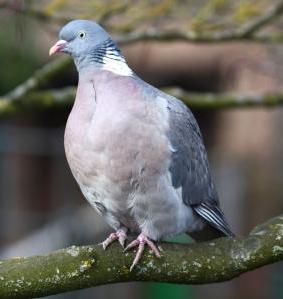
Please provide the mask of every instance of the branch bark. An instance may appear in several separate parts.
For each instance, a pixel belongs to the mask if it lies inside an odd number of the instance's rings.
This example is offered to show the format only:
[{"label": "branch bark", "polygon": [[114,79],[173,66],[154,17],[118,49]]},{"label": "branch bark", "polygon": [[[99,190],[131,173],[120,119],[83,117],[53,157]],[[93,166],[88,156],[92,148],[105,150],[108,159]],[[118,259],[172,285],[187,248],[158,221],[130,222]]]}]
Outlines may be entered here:
[{"label": "branch bark", "polygon": [[48,255],[17,258],[0,261],[0,298],[31,298],[50,295],[84,288],[113,283],[135,281],[142,281],[165,282],[183,284],[203,284],[226,281],[252,270],[283,259],[283,214],[257,227],[245,238],[239,237],[234,239],[222,238],[208,242],[189,245],[162,243],[162,259],[156,259],[150,252],[146,251],[140,264],[132,272],[128,271],[134,255],[133,251],[124,255],[119,245],[114,245],[105,251],[98,245],[78,247],[74,246],[56,251]]}]

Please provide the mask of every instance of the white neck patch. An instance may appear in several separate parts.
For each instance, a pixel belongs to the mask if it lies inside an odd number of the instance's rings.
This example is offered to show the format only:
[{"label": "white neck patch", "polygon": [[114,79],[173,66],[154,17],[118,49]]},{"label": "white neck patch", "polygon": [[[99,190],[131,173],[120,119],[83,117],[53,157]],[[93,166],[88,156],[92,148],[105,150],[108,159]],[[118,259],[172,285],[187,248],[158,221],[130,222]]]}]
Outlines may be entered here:
[{"label": "white neck patch", "polygon": [[113,72],[114,73],[123,76],[132,76],[133,72],[127,64],[125,58],[115,49],[111,48],[107,48],[106,51],[105,55],[103,57],[103,64],[102,69]]}]

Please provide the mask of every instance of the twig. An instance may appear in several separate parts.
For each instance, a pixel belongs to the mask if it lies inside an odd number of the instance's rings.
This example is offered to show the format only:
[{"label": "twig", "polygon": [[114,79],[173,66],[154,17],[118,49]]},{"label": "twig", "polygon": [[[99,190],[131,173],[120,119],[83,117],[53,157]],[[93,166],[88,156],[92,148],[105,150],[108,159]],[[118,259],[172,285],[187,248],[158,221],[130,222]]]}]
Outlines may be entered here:
[{"label": "twig", "polygon": [[32,76],[23,83],[19,85],[13,90],[4,96],[5,99],[11,101],[17,99],[23,98],[26,94],[32,91],[40,88],[44,86],[44,85],[48,85],[49,81],[56,76],[59,76],[61,72],[71,65],[71,60],[67,57],[60,57],[60,58],[44,65],[41,69],[37,70]]},{"label": "twig", "polygon": [[138,281],[168,282],[182,284],[203,284],[226,281],[252,270],[283,259],[283,214],[254,229],[248,237],[232,239],[223,238],[207,242],[190,245],[162,244],[162,259],[156,259],[152,253],[146,251],[140,264],[130,273],[129,268],[135,253],[124,254],[119,246],[115,245],[104,251],[100,245],[79,247],[75,246],[53,252],[48,255],[23,258],[16,258],[0,261],[0,298],[31,298],[50,295],[84,288],[112,283]]},{"label": "twig", "polygon": [[283,1],[280,1],[265,14],[257,18],[251,22],[245,25],[243,28],[239,30],[238,35],[242,36],[243,37],[247,37],[251,36],[264,26],[271,23],[272,22],[277,18],[282,15],[283,11]]},{"label": "twig", "polygon": [[60,16],[55,15],[51,15],[42,10],[37,9],[33,9],[32,7],[24,5],[18,6],[12,5],[14,4],[10,1],[4,1],[1,3],[0,1],[0,9],[5,9],[10,11],[13,12],[26,15],[38,20],[43,21],[49,21],[52,19],[53,22],[58,22],[59,24],[63,24],[69,21],[71,19]]}]

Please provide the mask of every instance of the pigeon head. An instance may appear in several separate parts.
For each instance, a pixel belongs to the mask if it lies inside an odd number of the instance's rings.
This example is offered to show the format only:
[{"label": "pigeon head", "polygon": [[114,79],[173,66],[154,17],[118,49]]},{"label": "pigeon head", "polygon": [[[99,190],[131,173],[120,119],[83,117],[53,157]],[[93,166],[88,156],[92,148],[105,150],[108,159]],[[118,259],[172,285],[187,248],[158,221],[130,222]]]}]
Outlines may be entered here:
[{"label": "pigeon head", "polygon": [[96,23],[91,21],[85,20],[74,20],[65,25],[61,30],[59,34],[60,39],[54,46],[50,48],[49,54],[51,55],[58,52],[61,52],[69,54],[74,57],[83,56],[87,55],[108,39],[111,39],[107,32],[100,26]]},{"label": "pigeon head", "polygon": [[124,75],[130,75],[131,72],[120,50],[107,32],[95,22],[87,20],[73,20],[65,25],[61,30],[59,34],[59,40],[49,49],[49,56],[59,52],[65,53],[71,55],[79,72],[90,66],[102,68]]}]

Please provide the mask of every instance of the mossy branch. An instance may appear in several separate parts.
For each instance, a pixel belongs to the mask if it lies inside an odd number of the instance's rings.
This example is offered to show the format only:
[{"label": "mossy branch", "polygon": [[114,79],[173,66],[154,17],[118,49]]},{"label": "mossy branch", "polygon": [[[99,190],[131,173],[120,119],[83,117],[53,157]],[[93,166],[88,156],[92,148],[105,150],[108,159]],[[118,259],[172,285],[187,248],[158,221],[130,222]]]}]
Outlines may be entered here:
[{"label": "mossy branch", "polygon": [[[180,40],[190,42],[202,42],[209,43],[233,41],[238,40],[268,43],[283,42],[283,35],[280,33],[272,33],[261,35],[254,35],[260,30],[273,22],[283,14],[283,1],[279,1],[264,13],[241,26],[233,30],[210,32],[203,32],[189,31],[185,32],[177,30],[173,31],[160,31],[159,28],[151,30],[147,32],[135,32],[133,28],[128,28],[128,31],[132,31],[131,33],[121,36],[116,39],[120,44],[128,44],[136,42],[149,40],[154,41],[165,41]],[[32,6],[14,5],[8,1],[4,1],[0,4],[0,8],[8,9],[15,12],[24,14],[33,17],[42,21],[57,21],[61,26],[71,20],[71,18],[59,16],[43,10],[34,9]],[[111,17],[127,8],[128,4],[124,3],[108,7],[101,15],[94,16],[100,24],[107,27],[107,20],[111,19]],[[122,30],[118,29],[116,33]]]},{"label": "mossy branch", "polygon": [[252,270],[283,259],[283,214],[270,220],[266,223],[257,227],[246,237],[239,237],[234,239],[222,238],[208,242],[188,245],[161,243],[162,259],[156,259],[147,249],[139,265],[132,272],[128,271],[135,253],[131,252],[124,254],[118,245],[114,245],[105,251],[98,245],[84,246],[80,247],[74,246],[56,251],[47,255],[39,256],[14,258],[0,261],[0,298],[31,298],[55,294],[90,287],[112,283],[138,281],[167,282],[181,284],[203,284],[226,281]]},{"label": "mossy branch", "polygon": [[238,31],[237,35],[244,37],[248,37],[253,35],[254,34],[259,30],[272,22],[283,14],[283,1],[280,1],[265,13],[254,20],[246,24],[243,28]]},{"label": "mossy branch", "polygon": [[[36,110],[44,110],[48,108],[52,108],[63,107],[72,103],[75,97],[75,87],[48,90],[44,89],[57,79],[73,64],[69,57],[59,57],[59,58],[45,65],[24,82],[16,87],[15,89],[0,98],[0,118],[18,113]],[[197,109],[217,109],[224,108],[247,107],[255,107],[262,106],[271,107],[283,104],[283,92],[279,92],[264,94],[227,94],[205,93],[194,93],[188,92],[180,88],[164,88],[164,91],[177,97],[185,102],[189,107]]]},{"label": "mossy branch", "polygon": [[186,31],[188,32],[173,30],[169,31],[151,30],[147,32],[133,32],[125,36],[118,36],[116,39],[119,44],[130,44],[138,42],[149,41],[156,41],[165,42],[180,41],[192,43],[204,43],[211,44],[219,42],[230,42],[237,41],[261,43],[267,44],[270,43],[274,44],[283,42],[283,34],[279,33],[274,33],[254,35],[249,36],[249,35],[242,34],[243,32],[241,28],[240,30],[224,32],[208,33],[197,33],[193,31]]},{"label": "mossy branch", "polygon": [[[64,16],[60,15],[57,15],[55,11],[51,11],[48,9],[37,9],[30,5],[24,5],[23,3],[19,3],[16,5],[11,1],[0,1],[0,9],[5,9],[11,11],[15,13],[19,13],[33,18],[38,20],[42,22],[55,22],[62,25],[70,21],[72,18]],[[130,5],[126,3],[118,3],[110,5],[112,6],[106,5],[102,13],[95,15],[96,21],[102,25],[106,23],[108,19],[120,12],[122,12]]]},{"label": "mossy branch", "polygon": [[[165,88],[164,91],[182,100],[185,104],[191,108],[200,110],[213,109],[239,108],[250,107],[273,107],[283,105],[283,92],[279,93],[273,93],[257,95],[246,94],[226,94],[204,93],[191,93],[179,88]],[[31,91],[26,94],[25,95],[24,90],[30,87],[23,87],[12,93],[10,98],[9,95],[0,98],[0,118],[11,116],[15,114],[21,114],[36,111],[43,111],[47,109],[58,109],[71,105],[74,101],[76,89],[73,87],[69,87],[58,89],[36,91]]]},{"label": "mossy branch", "polygon": [[[34,74],[24,82],[16,87],[16,88],[7,94],[3,98],[9,101],[18,100],[23,98],[27,94],[32,91],[39,89],[47,85],[56,77],[60,76],[61,72],[62,72],[73,63],[69,57],[61,57],[57,59],[50,62],[46,64],[41,68],[34,72]],[[0,99],[1,101],[1,96]]]},{"label": "mossy branch", "polygon": [[184,32],[180,31],[171,31],[163,32],[159,30],[152,30],[149,32],[134,32],[126,36],[118,38],[118,41],[121,43],[128,44],[140,41],[166,41],[179,40],[189,42],[198,42],[213,43],[218,42],[241,41],[250,41],[268,43],[283,42],[283,35],[281,34],[255,35],[259,30],[266,26],[274,21],[283,14],[283,1],[280,1],[264,14],[245,24],[241,27],[236,29],[222,32],[202,33],[197,33],[193,31]]}]

